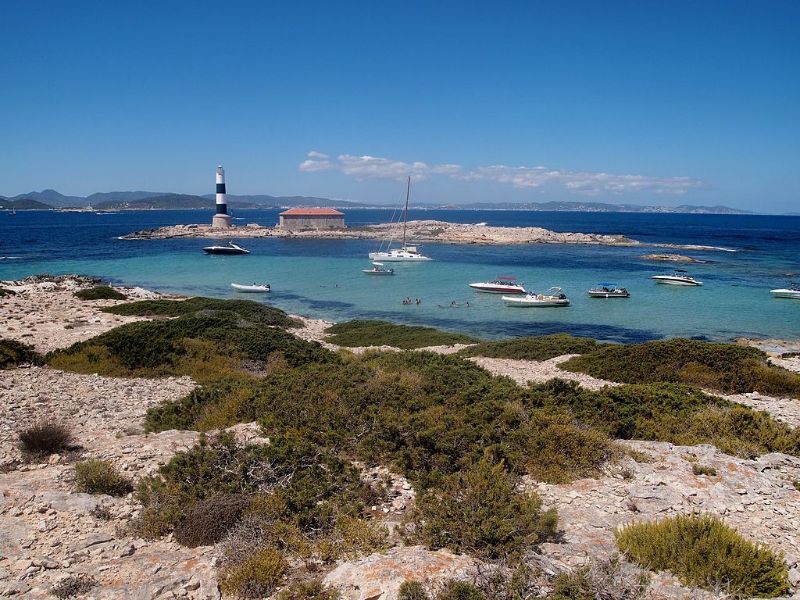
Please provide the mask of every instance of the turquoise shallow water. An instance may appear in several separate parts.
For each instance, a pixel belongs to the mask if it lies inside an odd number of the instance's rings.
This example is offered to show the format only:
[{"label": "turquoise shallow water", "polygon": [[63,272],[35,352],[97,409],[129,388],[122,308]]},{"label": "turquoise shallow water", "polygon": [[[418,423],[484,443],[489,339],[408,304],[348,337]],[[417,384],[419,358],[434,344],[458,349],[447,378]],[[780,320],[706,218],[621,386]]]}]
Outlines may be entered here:
[{"label": "turquoise shallow water", "polygon": [[[377,244],[363,241],[279,240],[247,240],[250,256],[207,256],[200,251],[206,240],[122,241],[114,238],[121,233],[166,222],[198,222],[206,213],[182,213],[99,215],[72,215],[68,213],[37,213],[50,222],[38,222],[32,212],[6,229],[0,256],[11,257],[0,261],[0,279],[16,278],[39,272],[93,274],[126,284],[185,294],[247,298],[271,303],[291,312],[338,321],[355,318],[380,318],[400,322],[427,324],[486,337],[537,334],[564,331],[611,340],[628,341],[674,336],[726,339],[742,336],[800,339],[800,301],[771,299],[768,289],[786,284],[786,273],[797,268],[785,242],[764,240],[769,235],[712,238],[715,244],[729,246],[738,239],[737,252],[689,252],[714,263],[691,266],[692,274],[706,283],[698,289],[656,285],[649,277],[669,270],[669,266],[641,261],[640,255],[650,250],[611,247],[538,245],[487,247],[428,244],[423,250],[436,260],[422,264],[394,264],[395,277],[370,277],[360,271],[370,266],[366,256]],[[500,274],[512,274],[537,292],[558,284],[573,300],[569,308],[511,308],[504,305],[499,296],[477,293],[466,287],[469,282],[491,279]],[[599,281],[614,281],[629,288],[633,297],[625,300],[590,300],[584,291]],[[626,224],[624,214],[618,223],[598,221],[593,229],[599,232],[614,231],[641,238],[647,234],[639,223]],[[236,294],[230,287],[231,282],[248,283],[269,282],[274,291],[266,296]],[[686,228],[676,224],[679,234],[658,240],[688,242]],[[461,220],[491,222],[491,213],[471,213]],[[561,230],[591,230],[591,223],[565,223]],[[423,299],[421,305],[403,306],[401,300],[406,297]],[[274,215],[253,215],[246,219],[269,223]],[[692,236],[695,243],[709,243],[710,235]],[[793,230],[779,234],[793,239]],[[453,299],[462,306],[450,309]],[[16,249],[8,246],[16,238]]]}]

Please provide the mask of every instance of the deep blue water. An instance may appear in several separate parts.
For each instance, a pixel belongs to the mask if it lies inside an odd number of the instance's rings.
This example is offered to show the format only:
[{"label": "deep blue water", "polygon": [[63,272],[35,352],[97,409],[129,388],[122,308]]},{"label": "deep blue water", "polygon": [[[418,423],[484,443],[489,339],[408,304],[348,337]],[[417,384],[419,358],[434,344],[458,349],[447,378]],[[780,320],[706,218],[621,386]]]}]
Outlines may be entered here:
[{"label": "deep blue water", "polygon": [[[692,274],[706,283],[702,288],[675,288],[653,284],[650,275],[671,270],[669,265],[644,262],[639,256],[654,249],[569,245],[534,245],[489,247],[425,244],[424,252],[436,260],[426,264],[396,265],[396,277],[365,277],[360,270],[369,266],[366,254],[376,248],[376,242],[353,240],[246,240],[251,255],[240,257],[210,257],[200,252],[207,239],[122,241],[115,238],[131,231],[173,224],[211,221],[210,211],[143,211],[112,214],[39,212],[0,213],[0,279],[15,279],[41,272],[94,274],[121,283],[180,293],[233,297],[230,282],[268,281],[275,291],[267,298],[257,297],[292,312],[331,319],[382,318],[400,322],[428,324],[490,337],[564,331],[612,340],[638,340],[677,335],[725,340],[739,336],[800,338],[800,301],[772,299],[767,291],[800,277],[800,217],[780,216],[410,210],[410,218],[512,226],[538,226],[559,231],[623,234],[646,243],[700,244],[730,249],[735,252],[675,250],[712,262],[690,266]],[[472,292],[466,284],[511,272],[537,292],[559,284],[570,296],[574,304],[566,309],[517,309],[505,307],[498,297]],[[584,295],[587,287],[604,280],[616,281],[633,292],[629,300],[591,300]],[[392,210],[346,210],[347,224],[354,225],[387,221]],[[235,223],[275,224],[279,210],[237,210]],[[402,306],[402,297],[423,298],[422,306]],[[459,309],[446,308],[453,299],[463,305]]]}]

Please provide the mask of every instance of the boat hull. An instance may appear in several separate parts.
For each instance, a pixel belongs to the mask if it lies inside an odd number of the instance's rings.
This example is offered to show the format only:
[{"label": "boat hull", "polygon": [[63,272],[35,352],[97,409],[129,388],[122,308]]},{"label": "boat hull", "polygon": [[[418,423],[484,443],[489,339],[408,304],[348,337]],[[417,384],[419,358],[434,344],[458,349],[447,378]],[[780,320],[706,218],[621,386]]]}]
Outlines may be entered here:
[{"label": "boat hull", "polygon": [[630,293],[611,292],[607,292],[597,291],[599,292],[591,291],[586,292],[590,297],[595,298],[630,298]]},{"label": "boat hull", "polygon": [[794,299],[800,299],[800,290],[784,289],[776,289],[770,291],[773,297],[777,298]]},{"label": "boat hull", "polygon": [[690,280],[678,279],[669,277],[661,276],[653,276],[652,278],[659,284],[671,285],[676,286],[701,286],[704,284],[702,282],[693,280],[689,281]]},{"label": "boat hull", "polygon": [[365,269],[361,272],[368,275],[381,276],[394,276],[394,270],[387,270],[377,271],[370,269]]},{"label": "boat hull", "polygon": [[509,286],[495,285],[483,283],[472,283],[468,286],[479,292],[497,294],[525,294],[525,289],[521,286]]},{"label": "boat hull", "polygon": [[208,247],[202,249],[206,254],[219,255],[240,255],[249,254],[249,251],[237,249],[221,247]]},{"label": "boat hull", "polygon": [[244,285],[232,283],[231,286],[235,291],[243,293],[265,293],[270,292],[270,286],[254,285]]},{"label": "boat hull", "polygon": [[383,262],[423,262],[430,261],[431,259],[422,255],[406,254],[397,253],[397,254],[378,252],[368,254],[370,260],[373,260]]},{"label": "boat hull", "polygon": [[542,299],[529,297],[525,297],[503,296],[502,299],[506,302],[506,306],[515,307],[567,307],[570,303],[569,299],[563,298],[556,298],[542,297]]}]

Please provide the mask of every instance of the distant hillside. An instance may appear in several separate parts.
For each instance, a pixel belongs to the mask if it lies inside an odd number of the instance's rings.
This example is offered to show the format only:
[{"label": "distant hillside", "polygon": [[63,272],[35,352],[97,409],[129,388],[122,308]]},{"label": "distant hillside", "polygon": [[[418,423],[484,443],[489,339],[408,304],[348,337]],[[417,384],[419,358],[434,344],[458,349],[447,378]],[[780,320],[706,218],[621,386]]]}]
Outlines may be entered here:
[{"label": "distant hillside", "polygon": [[29,210],[50,210],[54,208],[53,206],[40,201],[27,198],[22,198],[15,200],[3,198],[0,198],[0,209]]},{"label": "distant hillside", "polygon": [[[179,209],[214,209],[214,201],[210,198],[195,195],[175,194],[161,194],[133,200],[113,200],[95,203],[91,206],[96,209],[101,210],[156,210]],[[228,203],[231,208],[259,208],[260,206],[254,203],[233,200]]]},{"label": "distant hillside", "polygon": [[84,197],[66,196],[52,189],[46,189],[39,192],[33,191],[8,198],[8,200],[22,200],[26,199],[38,201],[47,204],[51,207],[83,206],[87,204]]},{"label": "distant hillside", "polygon": [[491,203],[487,202],[440,206],[438,208],[467,209],[498,210],[560,211],[567,212],[624,212],[647,213],[677,213],[700,214],[752,214],[751,212],[723,206],[698,206],[684,205],[673,207],[637,205],[629,204],[616,204],[596,202],[562,202],[553,201],[549,202],[513,203],[507,202]]},{"label": "distant hillside", "polygon": [[94,207],[98,204],[105,202],[131,202],[153,197],[164,196],[171,195],[166,192],[129,191],[126,192],[120,191],[113,192],[100,192],[91,194],[85,198],[86,203]]},{"label": "distant hillside", "polygon": [[[370,205],[356,202],[341,200],[335,200],[326,198],[299,196],[287,196],[253,195],[240,195],[228,194],[227,198],[229,202],[249,203],[256,207],[262,208],[269,207],[282,207],[305,206],[328,207],[365,207]],[[207,194],[203,196],[212,200],[216,197],[213,194]]]}]

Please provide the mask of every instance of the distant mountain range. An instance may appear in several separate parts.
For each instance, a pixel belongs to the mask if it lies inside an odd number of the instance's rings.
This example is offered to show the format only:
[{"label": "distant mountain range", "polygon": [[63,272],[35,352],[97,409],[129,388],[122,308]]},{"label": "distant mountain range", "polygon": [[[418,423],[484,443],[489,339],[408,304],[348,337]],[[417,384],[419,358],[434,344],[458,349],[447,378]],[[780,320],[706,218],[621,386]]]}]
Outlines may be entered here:
[{"label": "distant mountain range", "polygon": [[[202,196],[172,193],[137,191],[95,193],[85,197],[64,195],[52,189],[38,191],[7,198],[0,196],[0,209],[10,209],[21,210],[63,208],[91,208],[99,210],[194,209],[212,209],[214,205],[214,194],[207,194]],[[651,206],[594,202],[550,202],[510,203],[512,202],[452,204],[416,203],[415,208],[440,209],[510,210],[584,212],[683,213],[692,214],[753,214],[747,211],[721,206],[699,206],[683,205],[675,207]],[[347,208],[387,208],[386,205],[364,203],[316,197],[295,196],[247,195],[228,194],[228,204],[235,209],[257,209],[283,207],[308,206]]]}]

